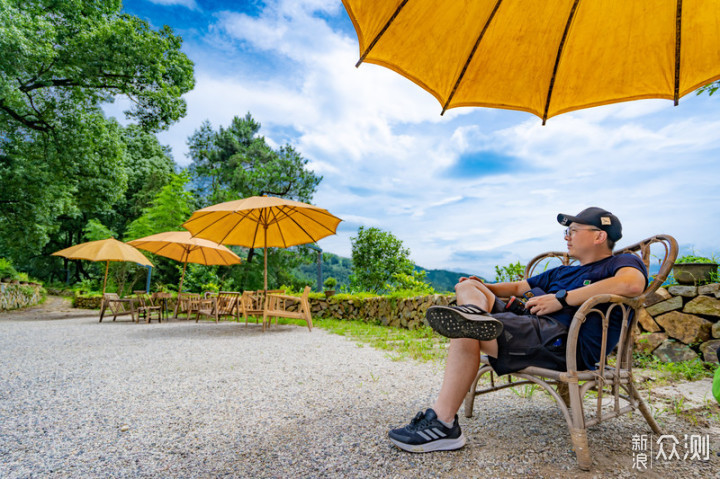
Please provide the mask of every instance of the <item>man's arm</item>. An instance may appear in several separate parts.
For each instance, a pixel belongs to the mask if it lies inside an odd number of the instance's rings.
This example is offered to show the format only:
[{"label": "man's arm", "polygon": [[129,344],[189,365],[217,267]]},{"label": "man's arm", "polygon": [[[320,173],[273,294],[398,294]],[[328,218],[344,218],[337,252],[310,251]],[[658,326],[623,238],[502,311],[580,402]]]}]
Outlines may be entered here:
[{"label": "man's arm", "polygon": [[489,283],[485,283],[479,278],[475,276],[470,276],[469,278],[465,277],[460,278],[459,282],[462,282],[466,280],[475,280],[483,283],[496,297],[505,298],[512,296],[520,296],[527,291],[531,289],[527,281],[525,280],[513,282],[495,283],[491,284]]},{"label": "man's arm", "polygon": [[[580,306],[591,297],[600,294],[614,294],[627,297],[634,297],[639,295],[645,290],[646,280],[642,272],[632,267],[623,267],[617,271],[614,276],[568,292],[566,302],[571,306]],[[561,310],[562,306],[553,294],[541,295],[529,299],[526,306],[532,314],[541,315],[550,314]]]}]

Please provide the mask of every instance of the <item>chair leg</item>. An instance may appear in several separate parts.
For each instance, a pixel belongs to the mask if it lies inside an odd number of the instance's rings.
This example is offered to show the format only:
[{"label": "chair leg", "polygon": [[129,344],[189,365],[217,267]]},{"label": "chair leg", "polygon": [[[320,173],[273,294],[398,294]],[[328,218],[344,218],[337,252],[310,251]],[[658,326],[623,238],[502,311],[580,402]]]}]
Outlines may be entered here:
[{"label": "chair leg", "polygon": [[570,430],[572,443],[575,450],[579,469],[587,471],[590,470],[592,463],[587,440],[587,430],[583,428],[584,429],[574,429]]},{"label": "chair leg", "polygon": [[488,370],[489,366],[481,365],[471,386],[469,390],[466,395],[464,403],[464,410],[466,418],[472,417],[474,408],[475,392],[477,389],[477,384],[481,376]]},{"label": "chair leg", "polygon": [[570,408],[570,400],[569,387],[567,383],[561,382],[557,384],[557,391],[560,396],[563,400],[566,406]]},{"label": "chair leg", "polygon": [[573,425],[570,429],[571,441],[576,453],[578,467],[582,470],[590,470],[592,462],[587,440],[587,433],[579,384],[576,382],[569,384],[568,391],[570,399],[571,414],[571,418]]},{"label": "chair leg", "polygon": [[657,423],[654,418],[649,408],[640,395],[639,392],[632,383],[629,383],[628,386],[632,395],[638,403],[638,408],[653,432],[658,435],[662,435],[662,431]]}]

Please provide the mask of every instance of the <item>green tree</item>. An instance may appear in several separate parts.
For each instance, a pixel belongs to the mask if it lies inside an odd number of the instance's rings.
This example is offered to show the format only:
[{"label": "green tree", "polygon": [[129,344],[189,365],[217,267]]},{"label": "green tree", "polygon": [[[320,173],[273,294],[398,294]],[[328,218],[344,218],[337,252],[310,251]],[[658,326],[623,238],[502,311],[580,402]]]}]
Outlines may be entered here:
[{"label": "green tree", "polygon": [[115,229],[128,221],[109,220],[114,206],[122,199],[132,175],[128,175],[127,135],[116,121],[105,119],[100,106],[121,94],[135,104],[126,114],[148,132],[164,128],[184,115],[186,102],[180,97],[194,85],[192,62],[180,51],[181,41],[167,27],[155,32],[143,20],[120,13],[121,1],[0,0],[0,192],[0,248],[26,269],[35,269],[41,277],[53,276],[55,260],[46,259],[47,253],[78,242],[89,219],[98,218]]},{"label": "green tree", "polygon": [[518,262],[510,264],[506,266],[501,266],[497,265],[494,267],[496,275],[495,280],[497,282],[512,282],[524,280],[525,265],[522,265],[519,260]]},{"label": "green tree", "polygon": [[234,117],[228,128],[220,127],[218,131],[214,131],[210,123],[206,121],[191,136],[188,141],[192,162],[190,169],[193,174],[197,193],[206,205],[252,196],[268,194],[305,202],[310,202],[315,191],[322,178],[307,168],[308,161],[288,143],[275,151],[268,145],[264,137],[259,135],[261,125],[248,113],[244,118]]},{"label": "green tree", "polygon": [[171,174],[171,180],[156,196],[149,207],[143,210],[143,214],[128,226],[125,236],[125,240],[131,240],[162,232],[182,230],[182,223],[189,218],[194,206],[194,196],[184,188],[189,180],[189,175],[186,171],[179,174]]},{"label": "green tree", "polygon": [[366,229],[361,226],[356,237],[351,237],[353,272],[350,279],[352,289],[379,293],[388,291],[388,285],[395,281],[395,275],[401,275],[412,276],[414,267],[409,258],[409,249],[403,247],[403,243],[391,233],[372,227]]}]

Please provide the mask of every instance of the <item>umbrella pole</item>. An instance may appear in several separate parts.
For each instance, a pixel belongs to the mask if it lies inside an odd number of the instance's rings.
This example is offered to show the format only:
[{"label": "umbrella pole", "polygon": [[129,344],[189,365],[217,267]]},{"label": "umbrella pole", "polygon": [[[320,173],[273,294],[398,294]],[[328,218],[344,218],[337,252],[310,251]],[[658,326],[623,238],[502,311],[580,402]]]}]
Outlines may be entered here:
[{"label": "umbrella pole", "polygon": [[[186,270],[187,265],[187,261],[185,261],[178,290],[178,297],[176,305],[174,314],[174,318],[177,318],[178,309],[180,304],[180,295],[182,291],[182,287]],[[186,260],[187,258],[187,253],[186,255]]]},{"label": "umbrella pole", "polygon": [[106,266],[104,279],[103,286],[103,290],[102,292],[104,296],[106,289],[106,283],[108,274],[109,266],[109,261],[110,260],[106,261]]},{"label": "umbrella pole", "polygon": [[[264,225],[264,311],[267,311],[268,307],[267,288],[268,290],[267,281],[267,225]],[[263,332],[265,328],[265,316],[264,314],[263,323]]]}]

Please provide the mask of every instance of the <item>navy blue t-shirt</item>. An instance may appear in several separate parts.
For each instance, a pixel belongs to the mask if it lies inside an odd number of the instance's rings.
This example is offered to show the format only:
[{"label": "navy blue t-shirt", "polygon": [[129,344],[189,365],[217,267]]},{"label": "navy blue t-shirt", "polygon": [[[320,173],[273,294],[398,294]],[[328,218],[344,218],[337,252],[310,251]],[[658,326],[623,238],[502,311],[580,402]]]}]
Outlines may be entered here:
[{"label": "navy blue t-shirt", "polygon": [[[562,289],[570,291],[599,281],[614,276],[620,268],[633,267],[642,272],[645,277],[647,286],[648,274],[644,264],[640,258],[632,254],[621,254],[584,265],[560,266],[527,279],[531,288],[537,287],[549,294],[553,294]],[[578,364],[578,368],[596,369],[595,364],[600,358],[602,334],[602,322],[598,313],[588,314],[585,323],[581,328],[578,339],[578,360],[585,364]],[[610,352],[618,342],[622,326],[621,322],[622,314],[620,308],[615,308],[610,319],[608,331],[606,352]],[[569,327],[575,313],[579,307],[570,306],[560,311],[548,315]],[[608,305],[601,305],[598,309],[603,310]]]}]

